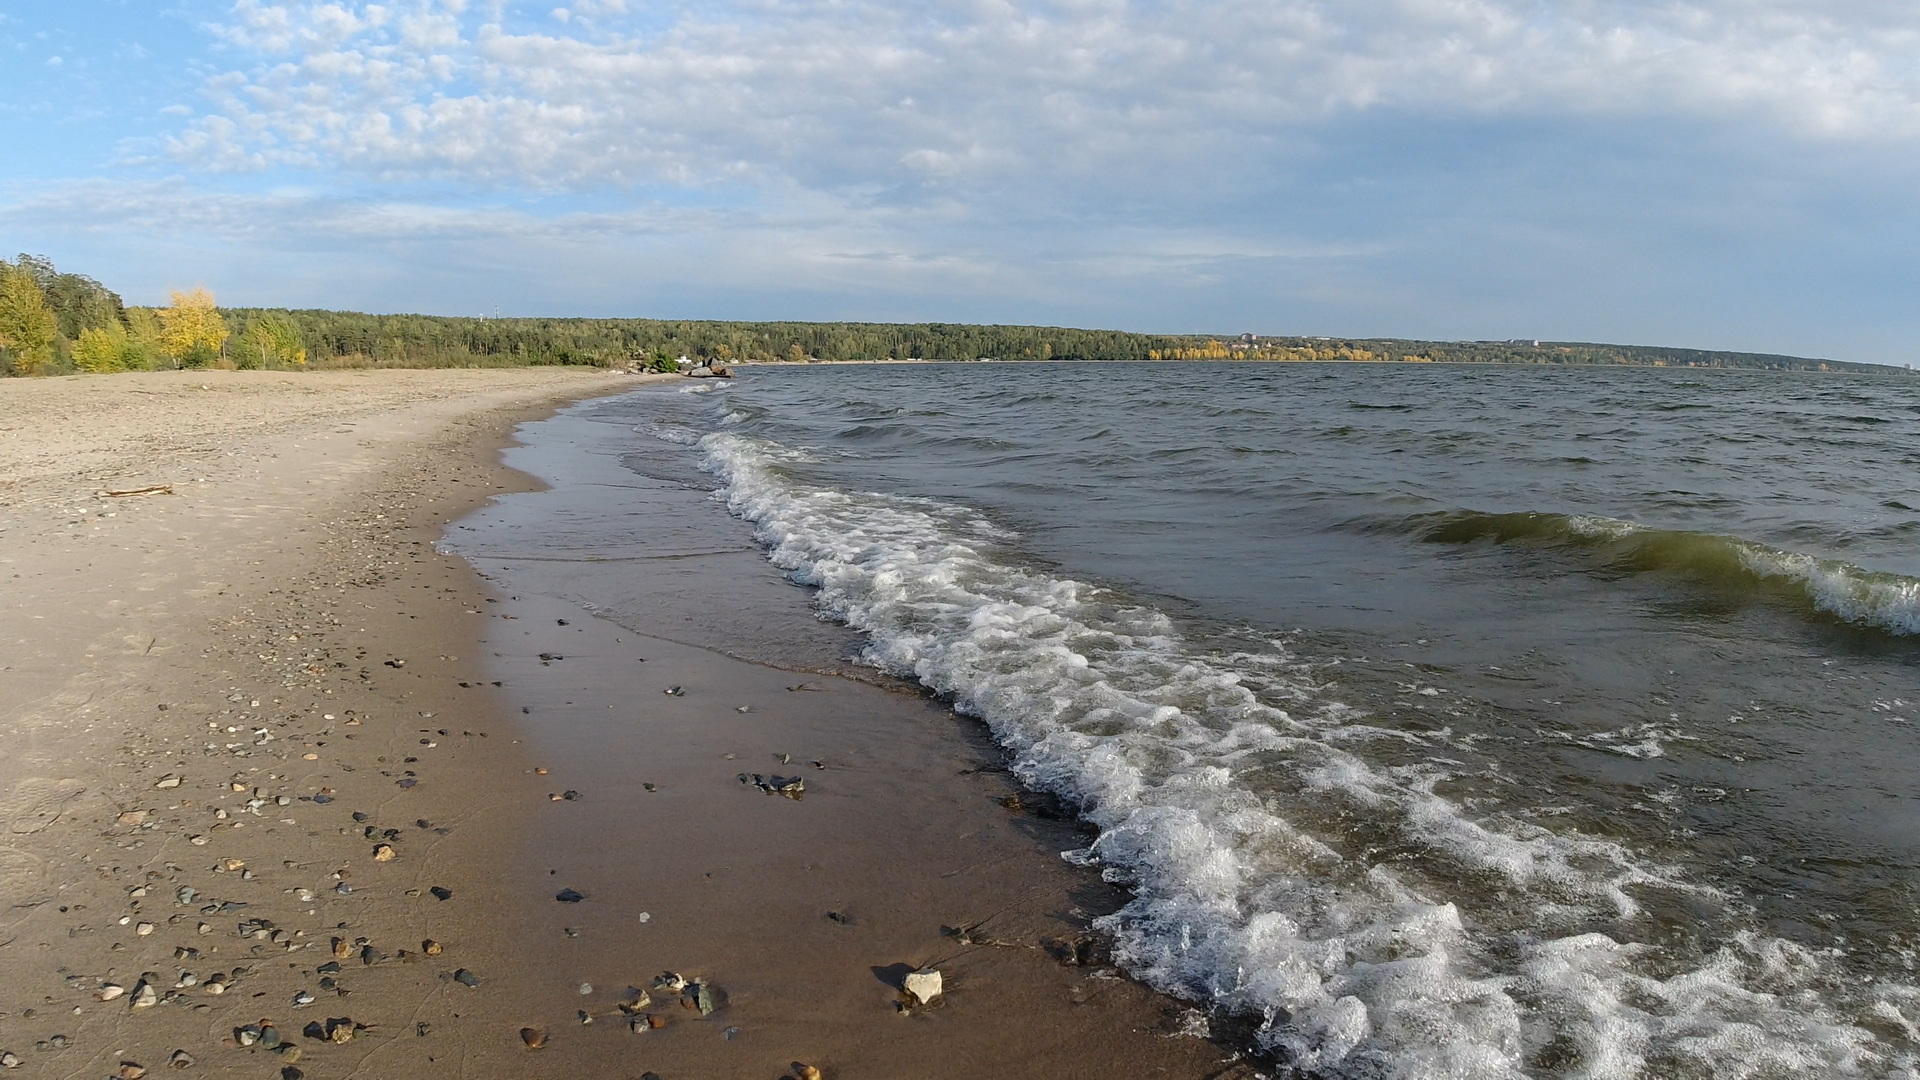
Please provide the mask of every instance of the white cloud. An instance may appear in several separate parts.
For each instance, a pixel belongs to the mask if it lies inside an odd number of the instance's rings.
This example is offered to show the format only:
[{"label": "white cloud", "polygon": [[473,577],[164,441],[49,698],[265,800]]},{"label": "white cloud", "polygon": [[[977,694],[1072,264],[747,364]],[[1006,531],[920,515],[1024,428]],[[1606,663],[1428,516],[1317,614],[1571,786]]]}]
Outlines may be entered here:
[{"label": "white cloud", "polygon": [[1808,0],[1574,0],[1546,7],[1531,0],[1271,0],[1266,3],[954,0],[914,6],[862,0],[716,3],[684,9],[668,24],[647,23],[622,0],[580,0],[535,28],[503,21],[499,7],[434,0],[317,3],[240,0],[217,33],[248,60],[208,85],[215,105],[173,138],[175,153],[224,166],[282,163],[347,169],[385,177],[439,176],[548,189],[729,183],[861,190],[940,183],[996,184],[1036,173],[1088,178],[1230,152],[1364,111],[1448,117],[1556,116],[1681,118],[1758,126],[1801,138],[1909,144],[1920,132],[1920,8],[1875,0],[1837,3]]}]

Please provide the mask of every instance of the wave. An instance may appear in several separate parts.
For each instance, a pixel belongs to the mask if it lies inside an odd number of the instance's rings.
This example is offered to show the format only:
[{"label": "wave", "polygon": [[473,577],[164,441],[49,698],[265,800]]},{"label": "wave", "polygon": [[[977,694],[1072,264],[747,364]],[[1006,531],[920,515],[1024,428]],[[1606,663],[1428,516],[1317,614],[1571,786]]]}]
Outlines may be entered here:
[{"label": "wave", "polygon": [[1856,626],[1898,636],[1920,635],[1920,578],[1864,569],[1855,565],[1719,534],[1654,528],[1615,518],[1551,513],[1488,513],[1461,511],[1416,516],[1387,526],[1436,543],[1464,544],[1479,541],[1560,544],[1600,551],[1612,565],[1639,571],[1664,571],[1684,574],[1735,591],[1769,588],[1781,590],[1816,611]]},{"label": "wave", "polygon": [[[1376,764],[1362,753],[1371,740],[1423,738],[1372,726],[1364,714],[1332,699],[1307,666],[1275,643],[1231,654],[1197,647],[1166,614],[1094,585],[1030,567],[1007,544],[1012,538],[961,505],[815,486],[787,472],[795,450],[726,430],[700,443],[732,512],[753,523],[773,562],[815,591],[820,609],[867,635],[866,661],[929,687],[989,726],[1027,785],[1068,798],[1098,833],[1090,847],[1066,855],[1131,888],[1133,900],[1102,921],[1126,970],[1155,988],[1257,1020],[1257,1040],[1296,1069],[1345,1078],[1694,1077],[1891,1074],[1913,1062],[1868,1030],[1918,1030],[1920,990],[1889,988],[1862,1003],[1823,954],[1737,927],[1689,959],[1661,947],[1641,901],[1657,895],[1724,912],[1724,899],[1610,841],[1466,808],[1439,793],[1446,766]],[[1628,756],[1653,756],[1667,731],[1622,730],[1604,745]]]}]

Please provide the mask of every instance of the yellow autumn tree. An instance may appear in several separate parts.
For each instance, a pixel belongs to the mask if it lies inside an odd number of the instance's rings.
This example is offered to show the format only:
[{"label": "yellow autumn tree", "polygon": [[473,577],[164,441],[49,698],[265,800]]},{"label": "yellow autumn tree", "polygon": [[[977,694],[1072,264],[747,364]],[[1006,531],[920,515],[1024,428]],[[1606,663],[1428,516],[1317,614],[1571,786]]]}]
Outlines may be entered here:
[{"label": "yellow autumn tree", "polygon": [[30,270],[0,262],[0,349],[10,356],[15,373],[25,375],[42,374],[51,367],[54,357],[54,345],[57,335],[57,319],[42,289]]},{"label": "yellow autumn tree", "polygon": [[172,305],[157,312],[160,325],[160,343],[165,354],[181,366],[195,368],[208,366],[218,359],[227,336],[225,324],[217,309],[213,294],[203,286],[186,292],[172,291]]}]

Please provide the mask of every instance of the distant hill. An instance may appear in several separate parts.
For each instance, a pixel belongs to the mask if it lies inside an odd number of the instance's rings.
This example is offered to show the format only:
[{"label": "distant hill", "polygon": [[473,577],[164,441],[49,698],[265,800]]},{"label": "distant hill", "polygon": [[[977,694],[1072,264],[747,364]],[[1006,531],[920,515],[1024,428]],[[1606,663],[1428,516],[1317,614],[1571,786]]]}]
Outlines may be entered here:
[{"label": "distant hill", "polygon": [[1340,339],[1241,335],[1237,337],[1196,339],[1192,343],[1156,353],[1154,358],[1187,360],[1344,361],[1597,365],[1833,371],[1885,374],[1910,370],[1890,366],[1773,354],[1595,343],[1522,340],[1494,341],[1429,341],[1406,339]]}]

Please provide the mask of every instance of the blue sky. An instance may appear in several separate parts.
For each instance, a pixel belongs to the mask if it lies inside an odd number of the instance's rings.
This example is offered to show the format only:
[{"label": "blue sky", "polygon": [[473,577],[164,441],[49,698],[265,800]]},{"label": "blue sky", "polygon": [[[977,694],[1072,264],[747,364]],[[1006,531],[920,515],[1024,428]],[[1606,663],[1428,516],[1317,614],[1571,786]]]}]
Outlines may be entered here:
[{"label": "blue sky", "polygon": [[1880,0],[1346,0],[1336,2],[716,0],[273,2],[269,0],[0,0],[0,249],[43,253],[144,303],[203,282],[226,303],[466,313],[1037,322],[1146,330],[1593,340],[1774,351],[1894,364],[1920,360],[1920,7]]}]

